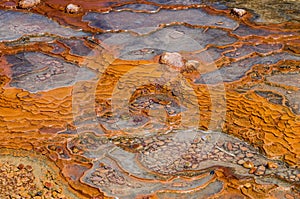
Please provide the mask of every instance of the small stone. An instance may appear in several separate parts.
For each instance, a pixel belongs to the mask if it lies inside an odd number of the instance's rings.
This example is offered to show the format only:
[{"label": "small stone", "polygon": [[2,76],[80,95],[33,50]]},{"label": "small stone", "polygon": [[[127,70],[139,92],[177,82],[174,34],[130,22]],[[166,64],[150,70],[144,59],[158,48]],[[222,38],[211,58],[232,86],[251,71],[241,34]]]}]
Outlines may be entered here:
[{"label": "small stone", "polygon": [[254,165],[251,161],[247,161],[243,163],[243,167],[246,168],[250,169],[254,167]]},{"label": "small stone", "polygon": [[232,10],[231,8],[231,14],[236,15],[234,16],[240,17],[244,16],[247,12],[246,10],[237,8],[233,8]]},{"label": "small stone", "polygon": [[133,147],[135,150],[139,150],[138,151],[143,149],[144,147],[140,144],[136,144],[132,145],[132,149]]},{"label": "small stone", "polygon": [[193,164],[192,167],[192,169],[196,169],[198,166],[198,164]]},{"label": "small stone", "polygon": [[246,162],[245,161],[241,159],[241,161],[240,159],[237,163],[240,165],[242,165]]},{"label": "small stone", "polygon": [[249,187],[250,189],[251,185],[250,183],[246,183],[245,185],[244,183],[244,187],[248,189]]},{"label": "small stone", "polygon": [[53,184],[49,182],[45,182],[44,185],[47,189],[51,189],[53,186]]},{"label": "small stone", "polygon": [[62,193],[62,188],[58,188],[55,190],[59,193]]},{"label": "small stone", "polygon": [[165,144],[163,141],[159,141],[155,143],[159,146],[161,146]]},{"label": "small stone", "polygon": [[292,195],[288,194],[285,194],[285,198],[288,199],[295,199]]},{"label": "small stone", "polygon": [[193,157],[189,154],[185,154],[181,156],[183,157],[181,158],[186,159],[191,159]]},{"label": "small stone", "polygon": [[241,146],[240,145],[240,150],[245,151],[249,150],[248,149],[247,147]]},{"label": "small stone", "polygon": [[58,193],[56,191],[52,191],[52,196],[55,198],[57,198]]},{"label": "small stone", "polygon": [[73,153],[75,154],[79,152],[79,149],[77,147],[73,147],[72,150]]},{"label": "small stone", "polygon": [[165,141],[167,138],[163,136],[161,136],[157,137],[158,140]]},{"label": "small stone", "polygon": [[250,158],[255,156],[254,155],[253,153],[252,153],[246,153],[246,157]]},{"label": "small stone", "polygon": [[268,162],[267,164],[267,168],[270,169],[274,169],[278,168],[278,165],[276,163],[272,162]]},{"label": "small stone", "polygon": [[258,167],[254,173],[256,175],[263,175],[264,174],[266,169],[265,166],[262,165],[258,166]]},{"label": "small stone", "polygon": [[234,150],[233,149],[232,143],[230,142],[228,142],[227,145],[227,149],[230,151]]},{"label": "small stone", "polygon": [[47,154],[47,150],[44,150],[41,152],[42,154],[43,155]]},{"label": "small stone", "polygon": [[295,175],[293,175],[289,176],[289,178],[293,180],[297,177]]},{"label": "small stone", "polygon": [[32,166],[28,165],[24,168],[29,172],[31,172],[33,170]]},{"label": "small stone", "polygon": [[249,174],[254,174],[254,172],[255,172],[257,168],[255,167],[254,167],[249,170]]},{"label": "small stone", "polygon": [[183,67],[184,66],[184,62],[183,58],[180,54],[176,52],[172,53],[168,52],[166,52],[162,54],[159,61],[160,61],[160,63],[175,67],[175,68],[179,68],[179,69]]},{"label": "small stone", "polygon": [[24,9],[31,8],[39,4],[40,2],[40,0],[20,0],[18,3],[18,5],[19,7]]},{"label": "small stone", "polygon": [[240,152],[237,156],[238,159],[241,159],[245,157],[245,155],[241,153]]},{"label": "small stone", "polygon": [[73,4],[68,4],[66,7],[66,12],[69,13],[73,14],[74,13],[78,13],[80,9],[81,8],[77,5]]}]

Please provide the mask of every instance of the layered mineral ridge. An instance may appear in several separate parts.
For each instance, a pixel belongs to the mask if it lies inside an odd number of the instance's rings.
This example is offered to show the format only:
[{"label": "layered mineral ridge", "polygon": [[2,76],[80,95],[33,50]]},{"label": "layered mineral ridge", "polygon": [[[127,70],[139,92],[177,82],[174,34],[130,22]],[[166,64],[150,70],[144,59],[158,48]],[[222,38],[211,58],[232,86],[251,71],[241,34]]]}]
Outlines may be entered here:
[{"label": "layered mineral ridge", "polygon": [[300,198],[300,34],[299,2],[291,0],[242,1],[162,0],[102,0],[71,1],[67,0],[0,0],[0,198],[68,199],[103,198],[135,199],[223,199],[227,198],[284,199]]}]

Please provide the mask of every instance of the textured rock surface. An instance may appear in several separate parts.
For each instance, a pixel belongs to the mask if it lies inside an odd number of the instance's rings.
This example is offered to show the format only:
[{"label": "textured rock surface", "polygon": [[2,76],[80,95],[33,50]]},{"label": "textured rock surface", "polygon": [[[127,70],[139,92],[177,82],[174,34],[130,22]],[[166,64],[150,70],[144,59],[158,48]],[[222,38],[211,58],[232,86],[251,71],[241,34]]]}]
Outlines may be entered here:
[{"label": "textured rock surface", "polygon": [[[186,0],[170,1],[151,0],[147,1],[100,1],[92,0],[75,2],[80,10],[73,11],[66,9],[73,1],[46,0],[28,9],[20,9],[17,1],[0,1],[0,63],[0,198],[118,198],[122,199],[147,198],[300,198],[300,103],[300,40],[297,5],[288,11],[287,6],[292,1],[270,4],[264,8],[235,0],[229,3]],[[246,13],[241,16],[233,15],[231,8],[245,9]],[[282,4],[279,17],[274,11]]]},{"label": "textured rock surface", "polygon": [[78,81],[87,80],[94,78],[97,75],[92,71],[85,68],[80,68],[74,64],[66,62],[58,58],[52,57],[45,54],[39,53],[34,53],[31,52],[27,53],[19,53],[15,55],[10,55],[3,58],[6,60],[1,62],[7,62],[10,66],[12,72],[11,77],[10,85],[14,87],[21,88],[28,91],[34,93],[34,92],[51,90],[56,88],[73,85]]}]

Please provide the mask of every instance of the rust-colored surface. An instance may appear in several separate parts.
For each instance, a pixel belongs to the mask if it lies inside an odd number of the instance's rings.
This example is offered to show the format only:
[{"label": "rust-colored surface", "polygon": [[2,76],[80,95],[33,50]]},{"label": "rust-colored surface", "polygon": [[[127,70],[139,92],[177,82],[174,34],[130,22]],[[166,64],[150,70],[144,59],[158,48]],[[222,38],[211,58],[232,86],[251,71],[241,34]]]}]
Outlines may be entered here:
[{"label": "rust-colored surface", "polygon": [[[300,198],[300,24],[296,14],[297,10],[286,9],[286,0],[281,11],[284,15],[272,18],[254,6],[244,4],[245,14],[240,16],[231,10],[235,4],[221,1],[219,5],[214,2],[173,1],[64,1],[51,0],[39,2],[27,9],[20,8],[17,1],[0,1],[0,58],[0,163],[0,189],[6,185],[5,175],[18,177],[25,172],[31,182],[22,186],[33,188],[29,194],[18,188],[14,198],[184,198]],[[166,52],[179,52],[170,60],[162,60]],[[65,9],[69,3],[75,4],[80,10],[70,12]],[[23,170],[18,161],[25,165],[34,165],[33,170]],[[11,190],[3,189],[5,193],[0,197],[8,198]],[[40,172],[35,172],[44,165],[48,165]]]}]

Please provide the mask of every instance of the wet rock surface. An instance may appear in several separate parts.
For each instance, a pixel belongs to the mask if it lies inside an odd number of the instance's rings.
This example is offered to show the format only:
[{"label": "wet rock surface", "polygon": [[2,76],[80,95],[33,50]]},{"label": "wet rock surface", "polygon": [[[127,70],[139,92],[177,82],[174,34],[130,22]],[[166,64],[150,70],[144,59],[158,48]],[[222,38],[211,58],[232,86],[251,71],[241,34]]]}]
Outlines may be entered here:
[{"label": "wet rock surface", "polygon": [[[290,1],[276,2],[269,0],[265,7],[238,1],[142,1],[76,1],[0,1],[0,63],[0,198],[118,198],[122,199],[147,198],[300,198],[300,173],[299,166],[300,130],[299,86],[300,42],[297,4]],[[281,16],[275,13],[279,5]]]},{"label": "wet rock surface", "polygon": [[56,22],[44,16],[37,14],[27,14],[23,12],[4,10],[0,10],[0,20],[2,25],[0,30],[0,41],[6,41],[17,40],[23,36],[30,35],[37,35],[50,34],[57,35],[65,37],[68,37],[84,35],[85,33],[80,32],[72,29],[61,26]]},{"label": "wet rock surface", "polygon": [[[129,30],[134,31],[138,31],[142,23],[144,27],[149,27],[148,31],[152,31],[156,29],[159,25],[163,24],[180,23],[186,23],[191,25],[208,26],[215,26],[230,29],[235,29],[238,25],[237,23],[229,18],[227,18],[220,16],[209,15],[204,11],[200,9],[189,9],[187,10],[180,10],[176,11],[168,10],[161,10],[155,14],[128,12],[129,11],[111,12],[106,14],[96,13],[87,13],[83,18],[83,20],[88,22],[93,27],[108,31]],[[129,20],[129,23],[124,21],[121,20]],[[144,31],[140,33],[144,33],[145,29]],[[217,23],[222,22],[223,23]]]},{"label": "wet rock surface", "polygon": [[[80,68],[74,64],[66,62],[58,58],[52,57],[45,54],[39,53],[32,53],[21,53],[5,57],[6,61],[11,67],[12,72],[10,84],[12,86],[26,90],[34,93],[35,92],[49,90],[57,88],[64,86],[68,86],[73,84],[77,81],[92,79],[95,75],[92,71],[84,68]],[[77,76],[82,78],[73,78]]]},{"label": "wet rock surface", "polygon": [[[61,184],[60,179],[54,172],[56,172],[50,167],[54,165],[48,165],[39,160],[39,161],[28,160],[25,156],[25,158],[20,155],[5,154],[9,151],[2,151],[1,161],[0,168],[0,194],[1,198],[36,198],[34,199],[49,198],[63,199],[72,198],[78,198],[74,195],[69,193],[65,186]],[[27,154],[27,152],[21,151],[14,151],[20,153]],[[69,196],[64,195],[68,192]]]}]

